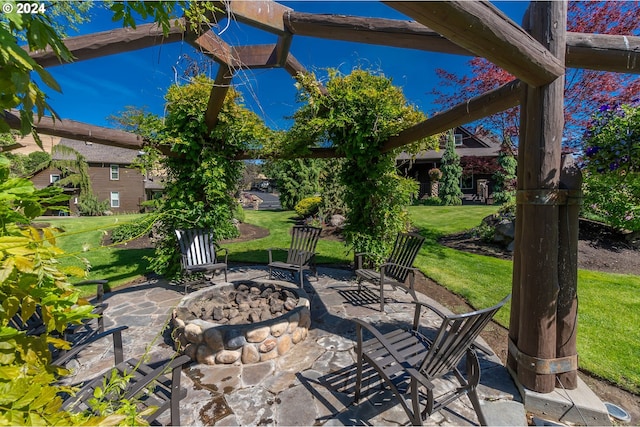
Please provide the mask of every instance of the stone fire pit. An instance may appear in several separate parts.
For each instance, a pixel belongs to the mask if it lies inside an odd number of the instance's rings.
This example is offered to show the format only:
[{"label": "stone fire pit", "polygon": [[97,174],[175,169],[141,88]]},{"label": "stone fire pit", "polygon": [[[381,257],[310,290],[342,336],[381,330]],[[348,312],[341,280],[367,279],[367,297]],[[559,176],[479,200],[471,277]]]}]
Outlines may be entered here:
[{"label": "stone fire pit", "polygon": [[172,321],[176,346],[182,352],[198,362],[211,365],[240,363],[249,364],[273,359],[286,353],[294,346],[306,338],[310,324],[310,304],[305,291],[286,282],[267,280],[253,280],[216,285],[191,293],[184,298],[174,311]]}]

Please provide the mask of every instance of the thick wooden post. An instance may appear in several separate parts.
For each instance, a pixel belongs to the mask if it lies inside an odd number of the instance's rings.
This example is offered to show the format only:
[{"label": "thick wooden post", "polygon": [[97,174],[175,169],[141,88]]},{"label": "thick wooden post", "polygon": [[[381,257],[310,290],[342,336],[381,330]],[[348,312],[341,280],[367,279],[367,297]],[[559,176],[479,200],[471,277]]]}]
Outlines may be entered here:
[{"label": "thick wooden post", "polygon": [[[511,359],[517,359],[517,377],[524,387],[537,392],[548,393],[555,389],[555,375],[549,362],[556,357],[556,317],[558,290],[558,216],[557,191],[559,187],[562,132],[564,124],[563,107],[564,75],[551,83],[538,87],[527,87],[521,114],[521,125],[524,132],[520,134],[519,156],[523,156],[518,173],[519,189],[517,201],[520,206],[516,223],[520,222],[520,240],[515,242],[518,248],[514,262],[519,264],[519,283],[512,283],[520,298],[511,305],[518,305],[518,324],[509,326],[519,331],[509,335],[516,338],[517,355],[512,354]],[[528,17],[532,36],[543,44],[553,55],[564,63],[567,2],[531,2]]]},{"label": "thick wooden post", "polygon": [[[523,254],[521,250],[521,246],[523,229],[523,204],[516,204],[516,215],[514,235],[514,249],[512,279],[512,293],[509,328],[509,340],[517,347],[519,335],[520,313],[520,303],[521,299],[520,292],[521,263]],[[526,167],[523,139],[526,134],[526,122],[523,118],[524,114],[524,108],[526,97],[526,89],[522,92],[521,107],[520,113],[521,117],[520,130],[519,153],[517,157],[517,173],[518,177],[516,187],[518,194],[524,189],[524,180],[520,171],[524,171]],[[516,355],[509,349],[507,359],[507,365],[513,372],[517,373],[518,369]]]},{"label": "thick wooden post", "polygon": [[562,166],[560,178],[560,188],[567,192],[566,202],[559,207],[559,260],[558,264],[559,286],[559,291],[557,307],[557,358],[573,358],[574,368],[570,371],[558,374],[557,379],[565,389],[577,389],[577,350],[576,346],[577,328],[577,270],[579,217],[581,198],[582,174],[572,155],[568,154],[562,157]]}]

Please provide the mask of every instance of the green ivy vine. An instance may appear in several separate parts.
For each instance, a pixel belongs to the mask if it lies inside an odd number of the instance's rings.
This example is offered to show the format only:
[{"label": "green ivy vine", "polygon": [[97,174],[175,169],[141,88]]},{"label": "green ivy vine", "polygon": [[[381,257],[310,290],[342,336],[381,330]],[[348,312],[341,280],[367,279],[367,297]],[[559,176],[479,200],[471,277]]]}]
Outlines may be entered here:
[{"label": "green ivy vine", "polygon": [[[399,149],[382,153],[383,144],[392,136],[425,119],[424,115],[406,100],[400,88],[394,86],[389,78],[363,70],[358,69],[345,76],[334,70],[328,70],[329,77],[325,89],[318,84],[315,75],[299,75],[297,86],[299,90],[298,99],[303,104],[294,115],[294,124],[284,140],[283,147],[290,152],[304,153],[309,142],[313,142],[318,146],[332,146],[345,158],[339,176],[344,189],[347,223],[344,230],[346,242],[355,252],[368,252],[382,256],[393,242],[397,233],[408,229],[409,223],[406,208],[417,189],[417,182],[397,175],[395,159]],[[402,149],[412,153],[436,147],[437,138],[427,138]]]},{"label": "green ivy vine", "polygon": [[233,223],[233,213],[237,210],[239,185],[241,181],[243,162],[234,159],[241,151],[257,148],[269,143],[272,133],[257,115],[244,107],[240,93],[230,87],[216,125],[210,132],[205,121],[205,112],[214,81],[202,75],[193,78],[189,84],[171,86],[166,94],[167,112],[163,127],[156,132],[155,140],[151,145],[157,147],[170,144],[172,155],[162,157],[162,165],[167,175],[164,193],[157,206],[157,215],[163,216],[156,229],[162,238],[157,242],[154,256],[150,261],[154,271],[169,276],[177,274],[180,270],[179,255],[173,230],[177,228],[211,228],[217,240],[235,237],[238,232]]}]

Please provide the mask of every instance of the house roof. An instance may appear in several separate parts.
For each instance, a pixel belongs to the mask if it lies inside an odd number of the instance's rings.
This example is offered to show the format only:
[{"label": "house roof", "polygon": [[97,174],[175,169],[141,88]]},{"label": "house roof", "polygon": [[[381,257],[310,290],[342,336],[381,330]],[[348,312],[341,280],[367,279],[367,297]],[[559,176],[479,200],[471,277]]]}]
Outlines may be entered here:
[{"label": "house roof", "polygon": [[[461,157],[498,157],[500,147],[462,148],[456,147],[456,153]],[[421,152],[414,158],[412,155],[402,152],[397,158],[397,160],[403,160],[430,161],[441,160],[445,150],[441,149],[439,150],[429,150]]]},{"label": "house roof", "polygon": [[[483,132],[472,132],[463,127],[455,127],[455,133],[462,133],[465,137],[472,138],[476,146],[469,147],[464,145],[455,148],[457,154],[461,157],[498,157],[501,143],[492,134],[483,134]],[[403,151],[397,158],[398,161],[405,161],[410,160],[424,162],[441,160],[444,153],[444,144],[441,144],[440,150],[429,150],[423,151],[414,156]]]},{"label": "house roof", "polygon": [[147,178],[146,178],[144,182],[144,188],[147,190],[160,190],[164,189],[164,178],[159,176],[151,176]]},{"label": "house roof", "polygon": [[[64,138],[60,140],[59,144],[67,146],[77,151],[86,159],[87,163],[109,163],[126,165],[130,164],[136,159],[139,154],[138,150],[110,146],[94,143]],[[58,160],[72,160],[72,156],[62,154],[58,152],[54,152],[53,159]]]}]

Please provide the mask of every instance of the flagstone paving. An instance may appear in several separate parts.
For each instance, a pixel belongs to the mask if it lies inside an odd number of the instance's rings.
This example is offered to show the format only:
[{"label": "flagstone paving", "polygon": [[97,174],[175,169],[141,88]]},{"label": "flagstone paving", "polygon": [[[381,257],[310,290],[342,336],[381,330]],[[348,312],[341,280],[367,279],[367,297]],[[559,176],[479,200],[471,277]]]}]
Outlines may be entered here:
[{"label": "flagstone paving", "polygon": [[[373,380],[367,382],[359,405],[353,402],[355,375],[355,324],[348,319],[356,317],[383,327],[411,321],[413,312],[410,296],[401,290],[386,293],[385,313],[378,312],[377,293],[365,290],[358,293],[350,271],[320,267],[318,281],[313,277],[305,278],[305,288],[311,303],[312,323],[307,338],[278,359],[247,365],[220,365],[212,366],[192,363],[183,370],[182,386],[188,390],[187,397],[181,401],[181,421],[183,425],[274,425],[406,425],[409,419],[390,393]],[[106,328],[124,325],[129,327],[123,334],[125,358],[139,357],[147,352],[153,361],[169,357],[173,354],[169,331],[163,329],[168,323],[172,310],[183,297],[184,288],[161,279],[119,289],[104,296],[109,305],[105,315]],[[480,354],[482,367],[480,394],[488,418],[492,424],[513,425],[526,425],[519,394],[510,376],[497,357]],[[109,368],[113,363],[110,340],[103,340],[80,356],[71,366],[75,371],[75,379],[89,378]],[[477,418],[466,396],[425,420],[425,425],[467,425],[478,424]],[[268,277],[268,272],[261,266],[230,268],[228,281],[247,280]],[[449,310],[419,293],[420,300],[435,305],[445,313]],[[160,420],[168,423],[168,412]],[[426,321],[436,322],[435,317]]]}]

